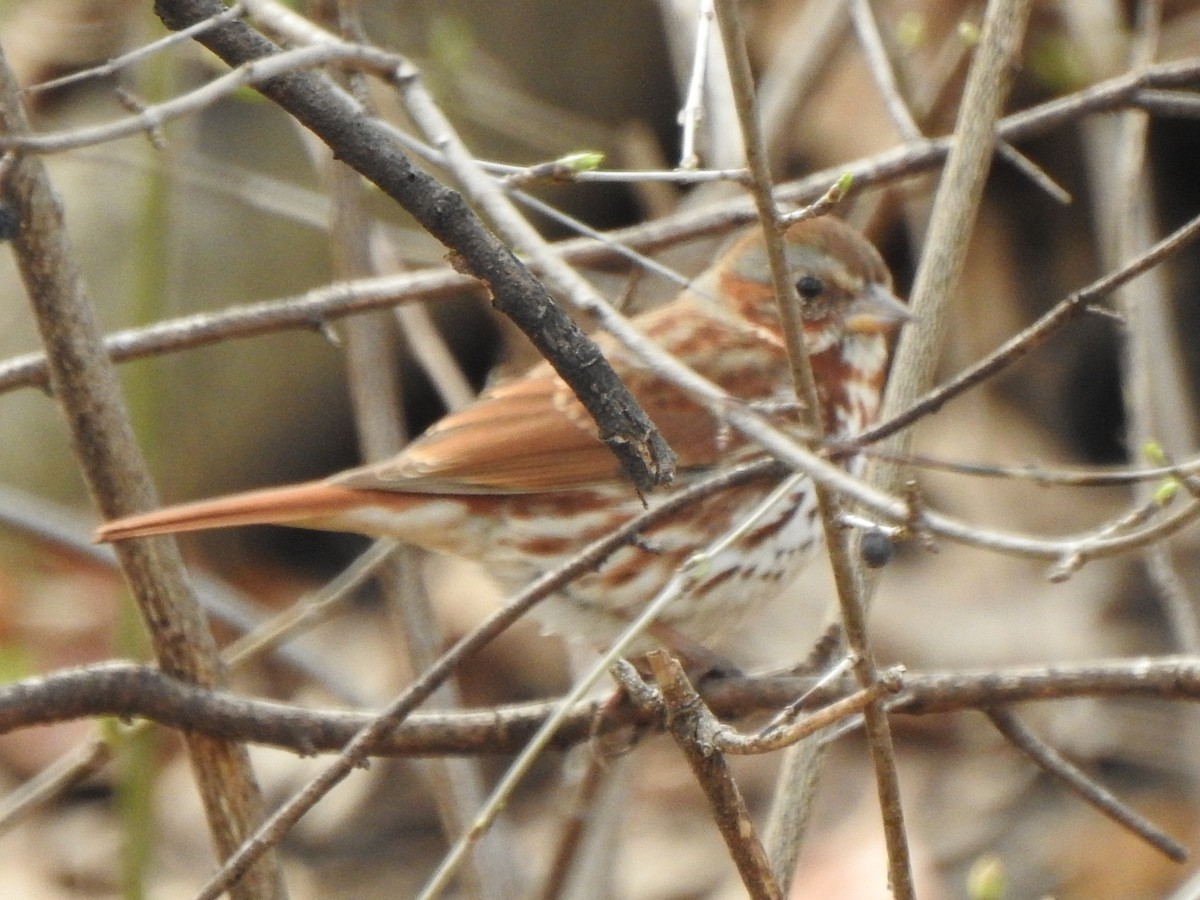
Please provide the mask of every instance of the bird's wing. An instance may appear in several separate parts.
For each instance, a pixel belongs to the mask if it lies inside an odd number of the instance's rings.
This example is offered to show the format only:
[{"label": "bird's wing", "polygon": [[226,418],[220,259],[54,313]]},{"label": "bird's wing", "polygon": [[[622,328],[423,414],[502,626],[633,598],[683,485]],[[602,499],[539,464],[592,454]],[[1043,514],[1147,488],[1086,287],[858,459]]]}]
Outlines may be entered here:
[{"label": "bird's wing", "polygon": [[[519,493],[578,489],[614,482],[621,477],[616,459],[600,439],[594,422],[564,382],[544,363],[514,380],[491,389],[466,408],[443,419],[392,460],[337,475],[332,482],[349,487],[434,493]],[[726,446],[713,417],[705,409],[606,340],[602,343],[620,376],[679,457],[678,468],[682,471],[713,466]],[[701,373],[719,382],[739,379],[739,372],[726,371],[731,366],[744,368],[735,352],[719,364],[705,363],[713,354],[701,354],[688,363],[709,370]],[[757,398],[777,384],[778,373],[754,371],[753,385],[728,384],[740,397]],[[760,335],[746,334],[741,339],[756,352],[761,352]],[[724,344],[737,343],[737,336],[723,335]],[[725,322],[710,327],[726,328]]]}]

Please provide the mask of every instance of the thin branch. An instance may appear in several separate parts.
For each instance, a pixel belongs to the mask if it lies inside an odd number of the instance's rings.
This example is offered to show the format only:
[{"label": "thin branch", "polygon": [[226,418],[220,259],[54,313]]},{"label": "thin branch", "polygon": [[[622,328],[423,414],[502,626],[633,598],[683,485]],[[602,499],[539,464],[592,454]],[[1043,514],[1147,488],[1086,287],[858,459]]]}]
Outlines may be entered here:
[{"label": "thin branch", "polygon": [[[776,720],[756,733],[744,735],[724,726],[714,731],[712,740],[715,747],[725,753],[741,755],[756,755],[784,749],[811,735],[854,716],[864,715],[870,704],[885,700],[887,695],[898,693],[904,686],[902,667],[892,667],[879,673],[879,678],[869,688],[861,688],[845,698],[824,705],[799,719],[795,716],[800,710],[793,704]],[[811,702],[811,695],[805,695],[805,705]]]},{"label": "thin branch", "polygon": [[[63,551],[115,572],[119,571],[119,558],[111,546],[95,544],[90,538],[94,525],[91,517],[0,483],[0,526],[21,531],[40,541],[55,544]],[[254,601],[232,585],[205,572],[196,571],[189,574],[198,600],[206,615],[238,633],[249,635],[264,627],[270,621]],[[311,650],[277,643],[261,649],[263,653],[270,648],[278,660],[302,676],[310,679],[344,702],[360,706],[363,702],[359,691],[348,684],[342,674],[316,660]]]},{"label": "thin branch", "polygon": [[[327,143],[337,156],[405,208],[431,234],[455,252],[458,263],[491,289],[494,305],[514,321],[567,382],[596,421],[601,435],[635,485],[644,490],[670,480],[673,474],[673,453],[596,347],[554,302],[543,286],[498,238],[488,231],[460,194],[452,191],[413,164],[378,120],[365,115],[362,106],[324,77],[305,72],[288,72],[255,86]],[[255,66],[278,57],[282,51],[241,21],[232,21],[203,32],[196,39],[232,66],[253,62]],[[162,0],[157,9],[169,28],[178,29],[210,16],[220,8],[218,0]],[[411,88],[415,83],[416,71],[400,57],[371,50],[387,61],[388,72]],[[321,50],[327,41],[305,50]]]},{"label": "thin branch", "polygon": [[253,630],[227,645],[225,651],[232,665],[274,649],[285,647],[298,636],[328,620],[346,605],[347,601],[367,582],[396,550],[399,544],[391,539],[381,539],[376,541],[335,577],[311,595],[306,596]]},{"label": "thin branch", "polygon": [[223,22],[241,17],[246,11],[242,2],[233,2],[227,9],[190,27],[144,44],[132,51],[114,58],[100,65],[79,70],[60,77],[26,87],[21,90],[22,95],[29,96],[52,90],[56,90],[85,80],[103,78],[117,74],[122,70],[138,63],[161,51],[190,40],[196,35]]},{"label": "thin branch", "polygon": [[[524,206],[565,226],[580,235],[598,242],[611,249],[615,258],[632,262],[639,270],[653,274],[682,289],[689,287],[691,280],[668,266],[611,237],[607,234],[591,227],[579,219],[566,213],[530,194],[520,190],[509,190],[513,197]],[[571,261],[571,256],[562,253],[564,260]],[[553,247],[560,252],[564,246],[560,244]]]},{"label": "thin branch", "polygon": [[[429,379],[444,406],[451,411],[463,408],[475,397],[476,392],[463,372],[425,304],[415,303],[395,307],[394,313],[406,346]],[[372,241],[373,250],[376,255],[398,266],[391,248],[376,231]]]},{"label": "thin branch", "polygon": [[1146,89],[1136,93],[1133,99],[1134,105],[1153,115],[1165,117],[1200,118],[1200,98],[1193,94],[1180,91]]},{"label": "thin branch", "polygon": [[989,463],[975,463],[941,458],[919,453],[903,455],[871,447],[858,447],[853,442],[844,444],[830,443],[827,451],[832,455],[861,453],[866,456],[877,457],[899,465],[977,477],[1027,481],[1040,486],[1092,487],[1126,485],[1144,482],[1165,482],[1200,475],[1200,457],[1177,464],[1164,466],[1062,467],[1033,463],[1015,466]]},{"label": "thin branch", "polygon": [[1200,214],[1142,253],[1061,301],[1034,323],[1007,341],[986,357],[944,384],[912,401],[906,409],[888,416],[878,425],[862,433],[857,439],[863,443],[872,443],[897,433],[923,416],[936,411],[949,399],[980,383],[1043,344],[1053,333],[1084,312],[1094,303],[1177,252],[1200,236]]},{"label": "thin branch", "polygon": [[[1192,448],[1199,431],[1188,397],[1191,391],[1190,380],[1171,309],[1168,279],[1157,269],[1135,287],[1129,284],[1115,293],[1116,304],[1126,322],[1120,356],[1125,416],[1126,447],[1143,448],[1148,441],[1165,443],[1167,456]],[[1114,211],[1114,222],[1101,223],[1109,256],[1118,262],[1137,254],[1157,229],[1151,209],[1153,190],[1147,161],[1150,115],[1138,109],[1121,113],[1119,138],[1113,150],[1116,175],[1096,188],[1114,197],[1106,207]],[[1163,608],[1178,650],[1200,652],[1200,619],[1196,600],[1186,587],[1173,558],[1171,545],[1165,542],[1144,550],[1145,567]],[[1157,52],[1162,26],[1162,0],[1141,0],[1136,9],[1136,26],[1130,49],[1130,67],[1136,70],[1151,64]],[[1143,500],[1150,499],[1154,488],[1143,483],[1134,489]],[[1200,738],[1200,727],[1193,723],[1192,740]]]},{"label": "thin branch", "polygon": [[854,28],[869,70],[889,117],[904,141],[916,141],[922,139],[924,135],[903,96],[869,0],[852,0],[849,4]]},{"label": "thin branch", "polygon": [[[210,345],[233,339],[244,339],[291,329],[319,330],[329,321],[366,311],[386,308],[417,300],[458,295],[465,289],[477,288],[479,282],[449,270],[431,270],[413,274],[387,276],[331,285],[286,298],[241,305],[219,312],[194,314],[143,327],[118,331],[107,336],[103,344],[112,362],[123,362]],[[48,387],[48,377],[44,353],[32,353],[10,358],[0,365],[0,393],[22,387]]]},{"label": "thin branch", "polygon": [[649,656],[649,663],[657,684],[666,715],[667,728],[682,752],[708,801],[712,818],[721,834],[749,895],[753,900],[780,900],[782,893],[779,883],[772,875],[770,862],[759,838],[747,805],[723,754],[712,742],[713,718],[687,678],[680,663],[664,651],[654,651]]},{"label": "thin branch", "polygon": [[[771,176],[756,103],[755,90],[740,15],[734,0],[717,0],[717,10],[751,177],[751,189],[765,236],[767,255],[792,369],[792,384],[801,406],[804,425],[811,434],[822,435],[817,388],[809,360],[800,313],[800,301],[782,248],[779,215],[773,195]],[[861,687],[868,692],[879,678],[868,638],[864,600],[855,566],[850,557],[847,532],[839,527],[837,498],[820,485],[814,486],[846,640],[855,660],[855,673]],[[868,742],[871,753],[883,820],[888,859],[889,885],[900,900],[915,896],[893,744],[886,715],[878,697],[864,709]],[[774,874],[787,891],[794,871],[794,858],[789,854],[773,853]],[[799,801],[808,794],[803,790],[787,799]]]},{"label": "thin branch", "polygon": [[0,798],[0,835],[7,834],[33,812],[63,797],[66,792],[90,776],[102,770],[113,759],[114,749],[111,743],[101,737],[94,737],[72,748]]},{"label": "thin branch", "polygon": [[461,409],[474,399],[476,392],[461,369],[427,309],[422,304],[406,304],[395,308],[395,315],[404,335],[407,347],[428,377],[444,407],[451,411]]},{"label": "thin branch", "polygon": [[[39,154],[51,154],[102,144],[143,133],[152,134],[168,122],[198,113],[248,87],[259,88],[278,78],[328,66],[343,66],[387,75],[395,61],[390,55],[373,48],[335,41],[315,45],[279,51],[272,56],[233,67],[231,71],[175,98],[151,105],[127,117],[96,125],[83,126],[56,133],[0,136],[0,149],[17,149]],[[247,27],[235,18],[223,17],[215,13],[193,24],[206,26],[192,30],[192,39],[201,40],[214,31],[233,24]],[[367,111],[359,109],[358,113],[365,116]]]},{"label": "thin branch", "polygon": [[[4,177],[3,199],[19,215],[20,227],[11,244],[49,362],[50,381],[69,427],[74,450],[89,488],[102,513],[116,518],[157,506],[155,491],[137,447],[114,369],[103,350],[102,336],[63,219],[63,212],[40,158],[21,154]],[[130,541],[117,548],[123,569],[150,635],[157,661],[169,673],[207,688],[224,684],[226,673],[199,605],[188,585],[177,547],[171,538]],[[220,857],[232,852],[261,818],[262,800],[244,747],[189,734],[185,739],[213,840]],[[20,136],[28,133],[28,125],[12,71],[0,56],[0,133]],[[235,892],[237,897],[258,899],[286,896],[275,857],[265,855]]]},{"label": "thin branch", "polygon": [[680,157],[679,168],[683,170],[694,170],[699,164],[699,155],[697,149],[697,134],[705,115],[704,94],[707,81],[708,61],[712,46],[713,20],[715,15],[712,0],[698,0],[698,10],[693,38],[694,42],[692,65],[685,93],[683,106],[678,115],[678,121],[681,127]]},{"label": "thin branch", "polygon": [[[307,708],[194,686],[170,677],[151,666],[115,661],[66,669],[0,686],[0,734],[35,726],[98,716],[147,719],[168,727],[210,735],[217,739],[273,746],[305,755],[341,752],[364,727],[376,720],[375,712]],[[983,710],[1021,703],[1086,698],[1125,698],[1200,703],[1200,658],[1188,656],[1131,658],[943,672],[904,673],[902,693],[886,702],[890,714],[920,716]],[[382,735],[370,755],[414,757],[455,754],[491,755],[517,753],[558,707],[558,699],[450,713],[416,713]],[[699,691],[706,706],[723,719],[734,719],[781,709],[807,693],[806,707],[820,715],[820,706],[844,700],[852,687],[843,681],[815,686],[815,678],[790,676],[731,676],[707,681]],[[562,750],[633,727],[660,729],[665,725],[660,716],[631,708],[602,709],[608,701],[596,698],[575,704],[554,732],[549,746]]]},{"label": "thin branch", "polygon": [[1010,710],[997,708],[983,710],[991,722],[1005,738],[1046,772],[1062,783],[1107,817],[1134,834],[1175,862],[1182,862],[1188,858],[1187,850],[1176,840],[1142,816],[1067,760],[1056,750],[1041,740]]},{"label": "thin branch", "polygon": [[487,173],[503,176],[506,182],[515,186],[523,186],[540,181],[579,183],[611,183],[630,184],[663,183],[683,186],[716,182],[746,183],[748,172],[743,168],[718,169],[666,170],[640,170],[578,169],[556,161],[528,166],[521,166],[480,160],[480,165]]}]

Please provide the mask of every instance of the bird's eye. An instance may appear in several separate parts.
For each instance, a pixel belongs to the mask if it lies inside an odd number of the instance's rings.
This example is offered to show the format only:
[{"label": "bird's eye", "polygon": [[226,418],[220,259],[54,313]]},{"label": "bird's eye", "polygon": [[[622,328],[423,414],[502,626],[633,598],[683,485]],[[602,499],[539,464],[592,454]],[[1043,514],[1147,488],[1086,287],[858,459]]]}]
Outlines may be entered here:
[{"label": "bird's eye", "polygon": [[822,279],[816,275],[806,274],[798,278],[795,285],[798,293],[804,299],[812,299],[820,295],[824,290],[824,285]]}]

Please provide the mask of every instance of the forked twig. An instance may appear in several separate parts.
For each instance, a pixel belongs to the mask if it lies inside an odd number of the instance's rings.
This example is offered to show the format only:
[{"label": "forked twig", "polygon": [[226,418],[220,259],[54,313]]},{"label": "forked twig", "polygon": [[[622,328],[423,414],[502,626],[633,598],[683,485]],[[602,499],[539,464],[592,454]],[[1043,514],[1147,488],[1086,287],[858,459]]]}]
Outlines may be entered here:
[{"label": "forked twig", "polygon": [[712,742],[712,717],[688,680],[679,662],[664,651],[654,651],[649,656],[649,661],[666,713],[667,727],[682,752],[707,799],[712,817],[722,836],[750,897],[756,900],[778,900],[783,896],[779,883],[772,873],[769,859],[759,837],[743,795],[738,787],[723,753]]}]

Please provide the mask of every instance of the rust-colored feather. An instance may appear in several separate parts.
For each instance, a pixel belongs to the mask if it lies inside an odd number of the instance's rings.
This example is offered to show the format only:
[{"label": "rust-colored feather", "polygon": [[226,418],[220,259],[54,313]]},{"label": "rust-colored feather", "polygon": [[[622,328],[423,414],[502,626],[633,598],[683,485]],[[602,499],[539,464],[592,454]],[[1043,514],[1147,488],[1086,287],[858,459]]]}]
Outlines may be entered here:
[{"label": "rust-colored feather", "polygon": [[[441,420],[394,459],[334,476],[336,484],[358,488],[436,494],[515,494],[572,490],[616,482],[622,477],[612,454],[599,438],[595,424],[564,382],[544,363],[519,378],[486,391],[474,404]],[[702,303],[679,300],[660,313],[647,315],[638,324],[665,348],[734,395],[750,401],[769,400],[780,389],[780,377],[786,375],[782,345],[764,346],[764,335],[740,319],[715,314]],[[711,414],[676,387],[655,374],[609,338],[599,340],[616,371],[678,454],[681,472],[714,466],[733,438],[719,446],[717,422]],[[725,349],[718,355],[708,351],[715,345]]]},{"label": "rust-colored feather", "polygon": [[[328,481],[316,481],[300,484],[257,490],[215,499],[182,504],[124,518],[100,525],[95,532],[95,540],[103,542],[131,537],[257,524],[282,524],[290,522],[313,521],[335,517],[349,506],[369,499],[366,492],[339,486]],[[398,504],[403,501],[402,495],[385,494],[379,501]]]},{"label": "rust-colored feather", "polygon": [[563,382],[547,367],[539,366],[527,375],[485,393],[475,403],[439,422],[398,456],[381,464],[356,469],[336,477],[337,483],[356,488],[410,491],[422,493],[524,493],[570,489],[607,480],[615,469],[612,456],[597,437],[594,424]]}]

